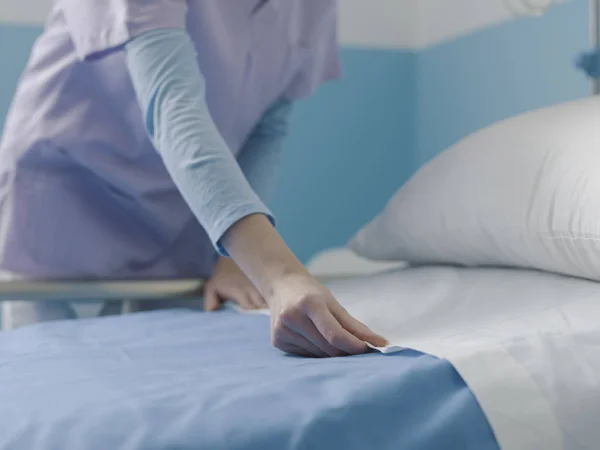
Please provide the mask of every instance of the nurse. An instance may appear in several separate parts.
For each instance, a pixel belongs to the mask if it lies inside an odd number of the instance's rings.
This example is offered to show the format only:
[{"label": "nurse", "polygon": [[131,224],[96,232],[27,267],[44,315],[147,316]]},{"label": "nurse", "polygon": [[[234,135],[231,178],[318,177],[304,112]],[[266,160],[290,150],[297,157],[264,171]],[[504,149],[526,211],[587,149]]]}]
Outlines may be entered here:
[{"label": "nurse", "polygon": [[[107,277],[118,278],[165,277],[208,277],[204,308],[215,311],[223,299],[231,299],[245,308],[270,307],[273,345],[286,352],[321,357],[363,353],[368,350],[367,342],[378,347],[386,342],[348,314],[327,290],[310,275],[276,232],[274,216],[265,205],[273,186],[293,101],[312,94],[321,83],[338,77],[340,70],[336,46],[336,0],[108,0],[58,0],[41,37],[37,40],[10,109],[0,147],[2,194],[2,223],[1,270],[16,277]],[[5,328],[14,328],[33,322],[77,317],[67,302],[6,302],[2,311]]]}]

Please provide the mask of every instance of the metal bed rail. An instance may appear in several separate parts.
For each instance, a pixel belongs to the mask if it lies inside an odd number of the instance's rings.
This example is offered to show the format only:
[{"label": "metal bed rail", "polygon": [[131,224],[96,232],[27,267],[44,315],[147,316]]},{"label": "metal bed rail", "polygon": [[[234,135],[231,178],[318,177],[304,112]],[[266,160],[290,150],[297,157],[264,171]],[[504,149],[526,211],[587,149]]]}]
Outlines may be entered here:
[{"label": "metal bed rail", "polygon": [[179,279],[161,280],[157,279],[131,280],[9,280],[0,282],[0,301],[15,300],[41,301],[48,300],[80,300],[84,301],[105,300],[125,300],[129,299],[142,300],[149,300],[161,298],[198,298],[201,294],[204,281],[196,279]]},{"label": "metal bed rail", "polygon": [[[16,280],[0,281],[0,301],[20,300],[27,301],[41,301],[52,300],[83,301],[130,300],[141,301],[161,299],[195,299],[200,298],[205,281],[200,279],[148,279],[126,280],[29,280],[22,279]],[[325,283],[350,277],[343,275],[316,278],[321,282]]]}]

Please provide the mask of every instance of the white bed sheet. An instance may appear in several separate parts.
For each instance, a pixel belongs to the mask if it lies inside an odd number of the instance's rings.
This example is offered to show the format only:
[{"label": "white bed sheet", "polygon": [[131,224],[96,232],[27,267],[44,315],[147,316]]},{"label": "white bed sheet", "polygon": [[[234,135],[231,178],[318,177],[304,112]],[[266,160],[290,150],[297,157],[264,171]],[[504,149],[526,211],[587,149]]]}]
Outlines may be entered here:
[{"label": "white bed sheet", "polygon": [[402,262],[390,262],[372,261],[358,256],[351,250],[345,247],[327,249],[313,256],[306,264],[307,269],[315,276],[319,278],[326,279],[349,278],[347,277],[369,275],[393,269],[403,268],[407,264]]},{"label": "white bed sheet", "polygon": [[380,351],[398,351],[403,347],[415,349],[451,361],[475,394],[493,429],[502,448],[506,450],[574,450],[596,448],[600,445],[600,428],[597,421],[600,416],[600,283],[533,271],[502,269],[475,269],[447,267],[421,267],[333,282],[328,285],[336,297],[351,313],[388,339],[392,345]]}]

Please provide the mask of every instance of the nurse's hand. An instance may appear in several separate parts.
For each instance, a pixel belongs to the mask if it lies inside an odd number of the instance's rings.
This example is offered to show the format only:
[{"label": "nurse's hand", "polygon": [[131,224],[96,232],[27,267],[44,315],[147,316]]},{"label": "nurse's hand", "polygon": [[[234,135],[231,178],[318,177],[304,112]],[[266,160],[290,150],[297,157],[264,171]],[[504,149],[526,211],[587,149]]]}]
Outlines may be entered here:
[{"label": "nurse's hand", "polygon": [[273,345],[282,351],[307,357],[331,357],[361,354],[369,351],[368,343],[378,347],[387,345],[386,340],[372,332],[363,324],[351,316],[336,300],[328,290],[309,275],[286,276],[275,284],[268,302],[271,310],[271,330]]},{"label": "nurse's hand", "polygon": [[267,219],[258,213],[241,219],[228,230],[222,242],[227,250],[248,277],[262,294],[271,309],[272,341],[274,346],[283,351],[299,355],[320,357],[350,355],[368,352],[367,342],[375,346],[385,346],[387,342],[353,317],[341,306],[327,289],[315,280],[291,251]]},{"label": "nurse's hand", "polygon": [[204,307],[206,311],[216,311],[224,301],[232,301],[240,305],[243,309],[250,310],[254,309],[267,308],[267,304],[258,290],[237,266],[234,261],[228,258],[220,257],[216,265],[213,275],[204,287]]}]

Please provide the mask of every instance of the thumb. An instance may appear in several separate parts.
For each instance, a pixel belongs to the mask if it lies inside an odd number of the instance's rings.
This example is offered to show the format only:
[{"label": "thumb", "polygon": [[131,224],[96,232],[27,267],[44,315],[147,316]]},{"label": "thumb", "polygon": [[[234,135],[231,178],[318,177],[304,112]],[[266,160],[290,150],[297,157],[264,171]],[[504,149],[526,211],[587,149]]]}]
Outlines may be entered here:
[{"label": "thumb", "polygon": [[331,308],[333,314],[341,325],[345,329],[360,339],[376,347],[383,347],[389,344],[386,339],[370,330],[367,326],[349,314],[346,309],[342,307],[338,302],[336,305]]}]

